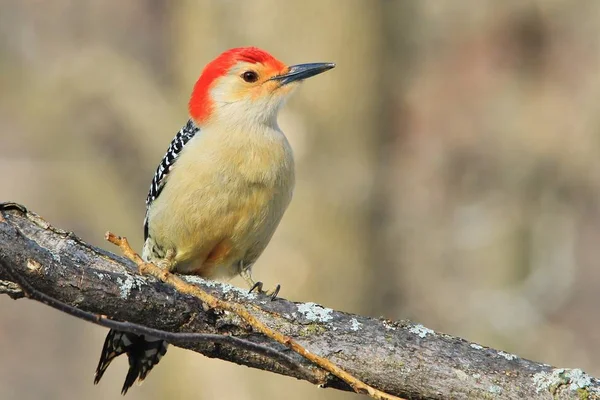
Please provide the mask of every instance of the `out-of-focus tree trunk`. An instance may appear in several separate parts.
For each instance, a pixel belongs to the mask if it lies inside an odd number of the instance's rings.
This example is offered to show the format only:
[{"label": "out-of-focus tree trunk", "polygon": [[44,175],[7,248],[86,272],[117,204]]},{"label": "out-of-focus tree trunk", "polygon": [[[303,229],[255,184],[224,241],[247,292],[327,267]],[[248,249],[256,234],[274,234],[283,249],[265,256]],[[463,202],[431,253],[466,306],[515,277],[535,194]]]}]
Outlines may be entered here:
[{"label": "out-of-focus tree trunk", "polygon": [[[373,183],[370,193],[370,202],[371,214],[368,240],[370,254],[368,264],[370,268],[364,299],[369,298],[367,311],[375,315],[399,317],[405,291],[399,289],[403,266],[401,255],[404,249],[401,235],[397,235],[395,229],[396,225],[388,223],[398,207],[394,197],[398,182],[393,160],[401,151],[406,129],[406,111],[404,107],[404,91],[411,79],[413,63],[414,30],[417,23],[417,4],[410,2],[385,2],[381,2],[382,21],[381,27],[382,45],[382,54],[376,90],[379,102],[379,116],[373,120],[374,128],[369,134],[377,139],[376,166],[373,175]],[[411,283],[405,281],[402,285]]]}]

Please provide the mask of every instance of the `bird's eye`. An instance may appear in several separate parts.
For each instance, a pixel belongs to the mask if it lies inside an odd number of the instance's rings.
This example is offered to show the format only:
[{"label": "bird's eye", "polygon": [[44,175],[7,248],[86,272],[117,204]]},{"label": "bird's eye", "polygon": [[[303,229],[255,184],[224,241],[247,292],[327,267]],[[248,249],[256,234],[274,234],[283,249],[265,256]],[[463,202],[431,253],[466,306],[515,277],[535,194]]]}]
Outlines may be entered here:
[{"label": "bird's eye", "polygon": [[258,75],[256,72],[252,71],[247,71],[242,74],[242,78],[245,82],[252,83],[257,81],[258,79]]}]

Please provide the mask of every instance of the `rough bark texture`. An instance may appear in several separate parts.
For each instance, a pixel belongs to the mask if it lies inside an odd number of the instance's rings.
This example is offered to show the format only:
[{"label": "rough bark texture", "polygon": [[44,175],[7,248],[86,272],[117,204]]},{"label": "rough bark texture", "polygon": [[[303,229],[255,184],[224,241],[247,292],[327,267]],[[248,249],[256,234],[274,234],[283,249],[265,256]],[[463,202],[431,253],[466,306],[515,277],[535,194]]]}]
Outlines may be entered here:
[{"label": "rough bark texture", "polygon": [[[367,383],[388,393],[412,399],[600,399],[600,382],[577,369],[559,369],[488,348],[451,336],[437,333],[418,324],[406,321],[395,322],[335,311],[313,303],[294,303],[282,299],[272,302],[265,296],[254,295],[228,285],[190,277],[189,281],[222,298],[247,304],[250,310],[270,327],[277,329],[298,341],[311,351],[329,359]],[[11,265],[37,289],[61,301],[85,310],[167,331],[232,334],[289,353],[284,347],[248,330],[235,316],[204,308],[198,300],[178,293],[168,286],[148,277],[142,277],[128,260],[87,244],[73,234],[53,227],[34,213],[0,205],[0,257]],[[345,384],[317,369],[295,354],[289,354],[313,372],[308,378],[297,371],[292,371],[265,357],[223,345],[188,344],[182,346],[206,355],[265,370],[308,380],[315,384],[349,390]],[[7,273],[0,268],[0,292],[15,298],[23,297],[18,288],[8,278]]]}]

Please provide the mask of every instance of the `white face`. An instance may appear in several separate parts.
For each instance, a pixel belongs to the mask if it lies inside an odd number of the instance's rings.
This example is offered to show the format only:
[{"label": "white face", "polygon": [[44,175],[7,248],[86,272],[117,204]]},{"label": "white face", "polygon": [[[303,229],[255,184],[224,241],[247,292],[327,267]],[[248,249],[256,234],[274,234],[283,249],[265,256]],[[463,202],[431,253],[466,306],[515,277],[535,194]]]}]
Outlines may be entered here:
[{"label": "white face", "polygon": [[285,101],[299,85],[299,81],[282,85],[280,81],[269,80],[275,76],[285,73],[287,69],[280,71],[268,66],[258,63],[240,62],[231,68],[225,76],[218,78],[210,92],[214,107],[213,115],[219,119],[239,123],[249,119],[253,122],[275,126],[278,112]]}]

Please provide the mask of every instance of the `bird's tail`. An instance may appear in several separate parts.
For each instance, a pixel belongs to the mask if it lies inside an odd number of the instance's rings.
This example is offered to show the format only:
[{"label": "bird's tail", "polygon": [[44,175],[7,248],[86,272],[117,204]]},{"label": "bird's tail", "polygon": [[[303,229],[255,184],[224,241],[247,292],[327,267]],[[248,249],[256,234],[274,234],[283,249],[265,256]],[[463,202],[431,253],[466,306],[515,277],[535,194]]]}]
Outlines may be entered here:
[{"label": "bird's tail", "polygon": [[129,360],[129,370],[122,389],[122,393],[124,396],[137,379],[141,383],[150,371],[160,360],[162,356],[166,353],[168,344],[163,340],[147,336],[113,330],[111,328],[105,340],[100,359],[95,375],[94,384],[98,383],[113,359],[122,354],[126,353]]}]

